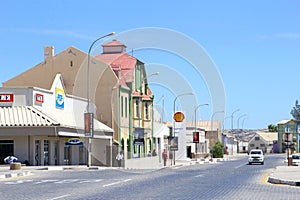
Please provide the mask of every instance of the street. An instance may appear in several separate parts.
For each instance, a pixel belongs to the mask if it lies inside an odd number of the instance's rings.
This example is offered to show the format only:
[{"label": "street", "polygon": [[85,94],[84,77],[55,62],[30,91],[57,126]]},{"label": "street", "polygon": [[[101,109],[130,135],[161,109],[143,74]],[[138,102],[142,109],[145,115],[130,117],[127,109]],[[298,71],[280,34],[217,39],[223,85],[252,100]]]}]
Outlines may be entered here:
[{"label": "street", "polygon": [[31,176],[1,180],[0,185],[1,199],[10,199],[14,198],[23,199],[125,199],[299,199],[300,187],[273,185],[266,182],[268,174],[277,166],[284,165],[284,154],[276,155],[265,155],[265,165],[248,165],[246,156],[239,157],[231,161],[222,162],[213,164],[197,164],[188,166],[168,168],[156,170],[134,170],[112,169],[81,171],[70,170],[60,171],[35,171]]}]

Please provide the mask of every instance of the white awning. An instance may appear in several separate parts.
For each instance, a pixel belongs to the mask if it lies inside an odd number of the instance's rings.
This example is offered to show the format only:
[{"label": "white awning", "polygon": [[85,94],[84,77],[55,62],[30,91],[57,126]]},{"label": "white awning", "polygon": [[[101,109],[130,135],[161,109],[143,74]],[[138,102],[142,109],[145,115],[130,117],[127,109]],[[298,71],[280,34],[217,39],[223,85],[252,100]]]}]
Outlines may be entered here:
[{"label": "white awning", "polygon": [[0,126],[3,127],[31,127],[40,126],[38,127],[47,126],[54,126],[59,124],[58,122],[54,120],[50,117],[31,106],[15,106],[11,107],[0,107]]}]

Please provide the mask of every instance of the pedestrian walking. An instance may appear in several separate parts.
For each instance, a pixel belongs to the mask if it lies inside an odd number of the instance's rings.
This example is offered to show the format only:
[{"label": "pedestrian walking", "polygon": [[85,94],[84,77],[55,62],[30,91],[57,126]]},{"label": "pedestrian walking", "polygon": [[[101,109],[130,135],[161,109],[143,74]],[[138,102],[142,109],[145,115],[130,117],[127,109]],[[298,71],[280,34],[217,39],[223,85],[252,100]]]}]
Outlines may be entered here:
[{"label": "pedestrian walking", "polygon": [[116,159],[118,163],[118,167],[120,168],[121,167],[121,163],[124,158],[124,157],[121,151],[119,152],[118,153],[116,157]]},{"label": "pedestrian walking", "polygon": [[167,156],[168,158],[167,153],[165,149],[164,150],[162,154],[162,157],[164,162],[164,166],[166,166],[167,160]]}]

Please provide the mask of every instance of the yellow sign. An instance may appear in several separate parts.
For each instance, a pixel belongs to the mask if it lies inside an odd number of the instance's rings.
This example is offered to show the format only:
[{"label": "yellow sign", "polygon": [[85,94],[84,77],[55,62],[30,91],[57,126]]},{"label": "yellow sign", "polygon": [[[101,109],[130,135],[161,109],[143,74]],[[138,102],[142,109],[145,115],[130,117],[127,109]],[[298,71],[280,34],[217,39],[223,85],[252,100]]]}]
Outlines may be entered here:
[{"label": "yellow sign", "polygon": [[177,122],[182,122],[185,118],[184,114],[181,112],[176,112],[173,117],[173,119]]}]

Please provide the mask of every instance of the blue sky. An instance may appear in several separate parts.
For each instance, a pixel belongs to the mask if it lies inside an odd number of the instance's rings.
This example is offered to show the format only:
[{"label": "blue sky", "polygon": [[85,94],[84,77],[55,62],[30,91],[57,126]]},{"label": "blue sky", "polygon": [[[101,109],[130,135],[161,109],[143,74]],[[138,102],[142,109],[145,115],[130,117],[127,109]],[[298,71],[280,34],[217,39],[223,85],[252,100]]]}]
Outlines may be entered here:
[{"label": "blue sky", "polygon": [[[208,1],[181,1],[177,3],[173,1],[108,1],[104,2],[96,1],[70,1],[66,0],[56,1],[12,1],[1,2],[0,13],[1,20],[0,33],[0,66],[1,70],[0,81],[3,82],[34,66],[43,60],[43,47],[47,45],[54,45],[56,54],[72,45],[86,52],[92,41],[100,36],[113,31],[118,33],[139,28],[156,27],[172,30],[188,37],[199,44],[204,49],[215,64],[223,81],[226,97],[226,116],[230,116],[234,110],[240,109],[234,116],[234,127],[236,127],[238,116],[247,115],[244,121],[244,128],[250,129],[265,128],[269,124],[274,124],[283,119],[291,118],[290,111],[294,104],[296,99],[300,99],[298,79],[300,72],[300,28],[299,24],[300,14],[299,10],[300,6],[300,1]],[[146,63],[153,63],[165,65],[180,71],[185,67],[190,67],[186,61],[169,53],[149,50],[143,50],[132,53]],[[165,91],[156,85],[154,77],[148,81],[154,83],[152,87],[157,100],[163,95],[165,100],[166,118],[171,121],[174,95]],[[192,86],[197,92],[197,104],[207,103],[211,104],[212,100],[205,81],[199,80],[195,86],[191,80]],[[200,119],[210,120],[212,115],[216,111],[211,107],[200,107]],[[225,128],[230,128],[230,120],[228,117],[225,121]],[[189,101],[188,97],[183,97],[180,101]],[[193,119],[192,111],[187,119]]]}]

